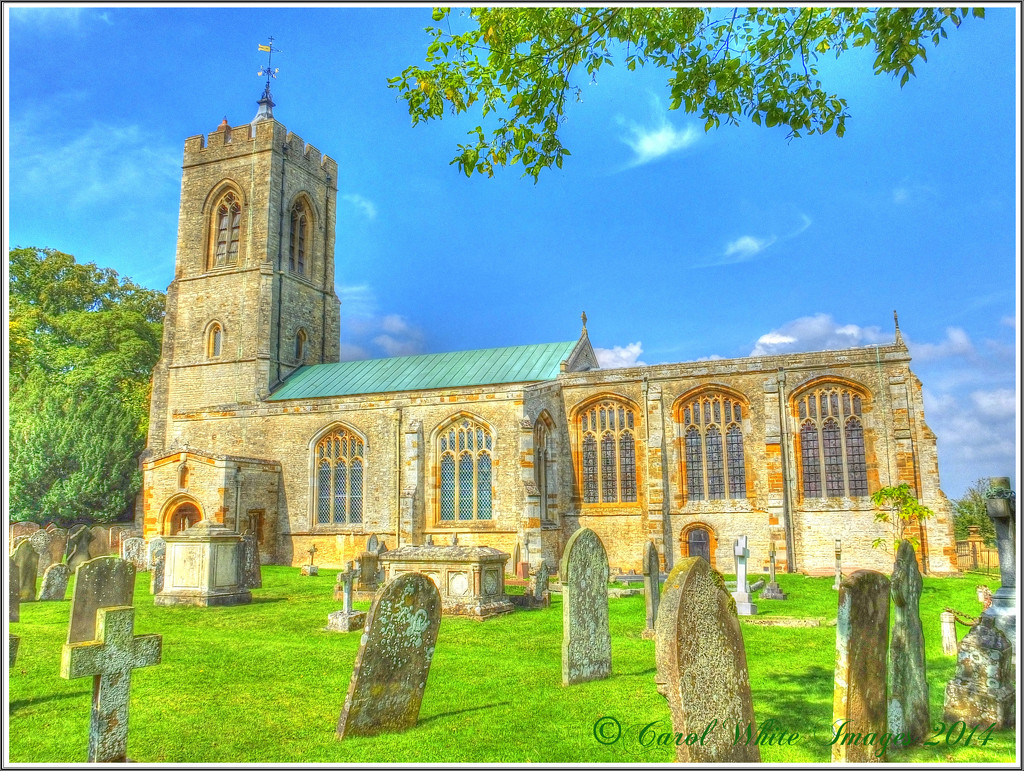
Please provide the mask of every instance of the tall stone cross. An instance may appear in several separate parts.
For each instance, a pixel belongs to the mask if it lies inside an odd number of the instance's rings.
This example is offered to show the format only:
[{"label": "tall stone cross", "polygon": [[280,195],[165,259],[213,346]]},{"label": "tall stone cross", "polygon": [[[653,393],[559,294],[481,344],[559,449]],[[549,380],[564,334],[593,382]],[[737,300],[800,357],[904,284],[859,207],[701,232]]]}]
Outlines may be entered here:
[{"label": "tall stone cross", "polygon": [[776,580],[776,549],[774,541],[769,541],[769,581],[761,593],[761,599],[768,599],[785,600],[788,596],[786,593],[782,592]]},{"label": "tall stone cross", "polygon": [[987,513],[996,531],[1001,579],[1001,586],[993,595],[991,606],[983,614],[993,617],[997,626],[1012,644],[1015,652],[1017,647],[1016,574],[1016,514],[1015,495],[1010,486],[1009,478],[989,478],[990,489],[986,493]]},{"label": "tall stone cross", "polygon": [[741,535],[736,540],[734,546],[734,553],[737,581],[737,592],[749,593],[749,584],[747,578],[747,559],[749,556],[749,550],[747,547],[747,535]]},{"label": "tall stone cross", "polygon": [[62,653],[61,676],[66,679],[92,676],[94,681],[89,740],[88,762],[95,763],[126,762],[126,755],[131,674],[133,669],[161,663],[162,635],[134,635],[134,608],[122,606],[97,609],[97,637],[93,641],[64,644]]},{"label": "tall stone cross", "polygon": [[354,569],[353,562],[349,561],[346,565],[346,571],[337,573],[337,580],[343,583],[344,589],[344,602],[343,609],[345,613],[353,613],[352,598],[353,582],[356,576],[356,572]]},{"label": "tall stone cross", "polygon": [[308,551],[310,556],[310,560],[309,565],[313,567],[315,554],[318,550],[315,543],[313,544]]}]

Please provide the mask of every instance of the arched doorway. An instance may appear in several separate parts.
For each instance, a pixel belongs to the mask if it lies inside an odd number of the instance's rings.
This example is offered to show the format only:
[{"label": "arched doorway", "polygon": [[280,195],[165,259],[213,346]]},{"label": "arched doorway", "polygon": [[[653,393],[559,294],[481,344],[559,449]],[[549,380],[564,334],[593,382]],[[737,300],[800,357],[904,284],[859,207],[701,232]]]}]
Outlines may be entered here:
[{"label": "arched doorway", "polygon": [[168,518],[167,531],[167,535],[176,535],[200,521],[201,514],[198,508],[194,503],[188,502],[183,502],[176,507]]}]

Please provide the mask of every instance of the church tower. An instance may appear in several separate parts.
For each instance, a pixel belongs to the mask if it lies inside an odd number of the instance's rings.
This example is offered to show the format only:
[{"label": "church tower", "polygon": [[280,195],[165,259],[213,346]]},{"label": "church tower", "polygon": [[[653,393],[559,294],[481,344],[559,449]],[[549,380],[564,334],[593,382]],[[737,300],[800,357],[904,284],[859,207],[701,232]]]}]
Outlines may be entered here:
[{"label": "church tower", "polygon": [[255,405],[301,365],[336,362],[339,355],[339,301],[334,290],[334,243],[338,165],[274,120],[268,80],[257,116],[251,123],[232,128],[225,119],[210,136],[194,136],[185,141],[175,276],[168,289],[161,358],[154,370],[148,452],[158,455],[177,442],[172,423],[174,413],[214,410],[219,407]]}]

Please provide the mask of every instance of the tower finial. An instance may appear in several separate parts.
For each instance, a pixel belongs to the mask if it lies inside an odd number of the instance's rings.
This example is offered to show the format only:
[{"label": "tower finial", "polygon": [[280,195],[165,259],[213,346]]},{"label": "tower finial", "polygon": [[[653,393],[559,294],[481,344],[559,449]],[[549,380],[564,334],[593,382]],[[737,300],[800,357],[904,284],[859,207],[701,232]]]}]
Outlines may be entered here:
[{"label": "tower finial", "polygon": [[584,310],[581,314],[582,325],[583,325],[582,333],[585,334],[587,333],[586,323],[587,325],[587,316]]},{"label": "tower finial", "polygon": [[894,317],[895,331],[895,342],[900,345],[904,345],[904,343],[899,326],[898,315],[896,309],[893,312]]},{"label": "tower finial", "polygon": [[271,68],[272,54],[281,50],[273,47],[274,38],[270,36],[267,44],[258,44],[258,51],[268,53],[268,61],[266,66],[260,68],[257,74],[258,77],[266,77],[264,92],[258,101],[259,109],[252,122],[253,124],[266,120],[273,120],[272,108],[275,106],[272,100],[270,85],[272,78],[276,79],[279,68]]}]

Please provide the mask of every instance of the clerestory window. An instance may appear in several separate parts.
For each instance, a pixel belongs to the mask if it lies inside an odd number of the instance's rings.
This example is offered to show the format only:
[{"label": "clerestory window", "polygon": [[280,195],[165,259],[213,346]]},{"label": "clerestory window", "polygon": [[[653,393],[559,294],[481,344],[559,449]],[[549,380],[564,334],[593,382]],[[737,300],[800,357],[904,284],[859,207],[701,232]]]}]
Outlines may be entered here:
[{"label": "clerestory window", "polygon": [[724,394],[710,393],[687,400],[680,409],[679,418],[682,425],[684,446],[683,459],[685,471],[687,501],[733,499],[743,499],[747,497],[742,423],[744,407],[739,400]]},{"label": "clerestory window", "polygon": [[824,385],[799,395],[795,404],[799,423],[802,487],[804,498],[837,497],[859,497],[868,495],[866,452],[862,413],[864,396],[851,389],[833,385]]},{"label": "clerestory window", "polygon": [[363,520],[364,478],[364,442],[348,429],[338,429],[318,441],[314,451],[315,469],[316,520],[318,525],[329,525],[360,524]]},{"label": "clerestory window", "polygon": [[438,519],[441,524],[491,520],[493,495],[492,482],[492,468],[493,438],[490,429],[482,423],[465,417],[441,433],[437,440],[436,450],[440,461],[440,471],[438,505]]},{"label": "clerestory window", "polygon": [[582,482],[583,502],[587,504],[606,503],[633,503],[637,501],[637,482],[634,413],[632,408],[608,399],[588,409],[579,416],[581,455],[580,478]]}]

